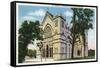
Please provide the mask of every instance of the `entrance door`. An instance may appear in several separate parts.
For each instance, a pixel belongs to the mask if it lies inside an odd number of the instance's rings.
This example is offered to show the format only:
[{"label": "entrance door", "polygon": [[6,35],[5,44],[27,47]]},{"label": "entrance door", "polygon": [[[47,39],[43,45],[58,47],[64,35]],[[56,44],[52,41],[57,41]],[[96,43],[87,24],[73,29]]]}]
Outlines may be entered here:
[{"label": "entrance door", "polygon": [[50,57],[53,57],[53,48],[50,48]]},{"label": "entrance door", "polygon": [[46,57],[48,58],[49,57],[53,57],[53,47],[49,47],[47,44],[46,49]]},{"label": "entrance door", "polygon": [[49,48],[47,44],[46,49],[46,57],[49,57]]}]

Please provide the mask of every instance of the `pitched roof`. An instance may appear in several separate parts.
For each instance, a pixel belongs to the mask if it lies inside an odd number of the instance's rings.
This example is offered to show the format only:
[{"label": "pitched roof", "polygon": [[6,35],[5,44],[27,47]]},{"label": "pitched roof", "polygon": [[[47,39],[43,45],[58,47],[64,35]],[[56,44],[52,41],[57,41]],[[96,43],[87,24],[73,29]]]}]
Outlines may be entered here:
[{"label": "pitched roof", "polygon": [[59,17],[66,21],[66,19],[61,15],[57,15],[55,16],[50,13],[51,12],[46,11],[46,13],[44,19],[43,18],[42,25],[44,21],[47,16],[49,16],[51,20],[53,20]]},{"label": "pitched roof", "polygon": [[50,15],[52,17],[54,16],[49,12],[47,10],[46,14]]}]

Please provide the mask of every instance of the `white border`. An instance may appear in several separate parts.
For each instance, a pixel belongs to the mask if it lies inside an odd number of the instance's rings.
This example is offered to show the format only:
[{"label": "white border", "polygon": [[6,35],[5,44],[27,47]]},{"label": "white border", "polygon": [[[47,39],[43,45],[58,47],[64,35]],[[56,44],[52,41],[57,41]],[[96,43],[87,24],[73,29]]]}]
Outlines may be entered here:
[{"label": "white border", "polygon": [[[43,6],[56,7],[61,7],[66,8],[70,7],[79,8],[89,8],[97,10],[95,9],[97,8],[91,7],[81,7],[77,6],[79,7],[74,6],[70,6],[66,7],[67,6],[60,6],[52,5],[48,4],[50,5],[45,4],[47,5],[43,4],[38,4],[32,3],[34,4],[30,3],[28,4],[26,3],[16,3],[16,11],[17,9],[16,14],[16,65],[31,65],[32,64],[33,65],[38,64],[42,64],[55,63],[60,63],[67,62],[65,63],[70,62],[68,63],[72,62],[76,62],[89,61],[95,61],[96,59],[96,49],[95,50],[95,58],[93,59],[89,59],[75,60],[66,60],[60,61],[56,61],[50,62],[52,61],[47,62],[49,61],[44,62],[40,62],[30,63],[18,63],[18,21],[19,23],[18,18],[19,20],[18,16],[19,18],[18,13],[18,6],[20,5],[33,6]],[[96,24],[96,16],[95,17],[95,22]],[[95,39],[95,43],[97,40],[98,39]],[[95,10],[95,15],[96,15],[96,11]],[[95,25],[95,26],[96,26],[97,25]],[[95,35],[96,35],[96,34],[95,33]],[[97,43],[96,42],[96,44],[97,44]],[[96,45],[95,47],[96,48]]]}]

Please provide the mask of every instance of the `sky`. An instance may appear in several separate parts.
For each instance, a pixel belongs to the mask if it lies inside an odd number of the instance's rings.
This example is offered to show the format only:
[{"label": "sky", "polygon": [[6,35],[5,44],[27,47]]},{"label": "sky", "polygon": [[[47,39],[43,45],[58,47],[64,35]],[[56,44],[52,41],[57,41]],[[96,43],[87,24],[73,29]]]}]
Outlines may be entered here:
[{"label": "sky", "polygon": [[[24,5],[20,4],[22,5],[18,5],[18,26],[20,27],[23,21],[25,20],[29,20],[33,21],[40,20],[38,21],[42,22],[45,15],[46,11],[48,11],[52,14],[55,15],[60,14],[64,15],[64,16],[66,20],[66,24],[67,22],[70,27],[70,21],[71,23],[73,13],[71,9],[71,6],[57,6],[55,5],[51,6],[53,5],[48,6],[47,4],[47,6],[43,5],[41,6],[32,4],[30,5]],[[92,31],[91,28],[88,32],[88,48],[91,49],[95,49],[96,44],[95,39],[96,41],[96,33],[95,35],[96,31],[95,33],[96,29],[95,24],[96,26],[95,18],[96,20],[95,15],[95,10],[96,9],[90,8],[93,9],[94,13],[93,20],[92,24],[93,22],[93,27]]]}]

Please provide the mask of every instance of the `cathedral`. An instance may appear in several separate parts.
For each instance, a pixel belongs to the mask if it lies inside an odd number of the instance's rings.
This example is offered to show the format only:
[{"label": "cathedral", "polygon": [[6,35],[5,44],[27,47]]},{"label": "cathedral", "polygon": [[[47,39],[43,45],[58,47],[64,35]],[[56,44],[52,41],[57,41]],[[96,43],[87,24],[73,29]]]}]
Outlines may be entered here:
[{"label": "cathedral", "polygon": [[[70,59],[72,54],[72,44],[70,42],[69,36],[71,39],[71,35],[70,35],[71,33],[69,29],[68,25],[65,18],[62,14],[57,15],[53,15],[49,12],[47,11],[43,20],[41,24],[41,27],[44,32],[43,35],[43,42],[42,40],[43,45],[41,49],[42,58],[50,58],[54,60],[66,59]],[[75,58],[80,57],[84,57],[84,49],[83,42],[82,42],[83,40],[81,34],[78,39],[75,39],[77,40],[75,41],[80,40],[80,42],[76,42],[74,47],[74,56]],[[85,51],[86,54],[85,55],[88,56],[88,46],[86,46],[85,48],[86,50],[85,49],[86,53]]]}]

